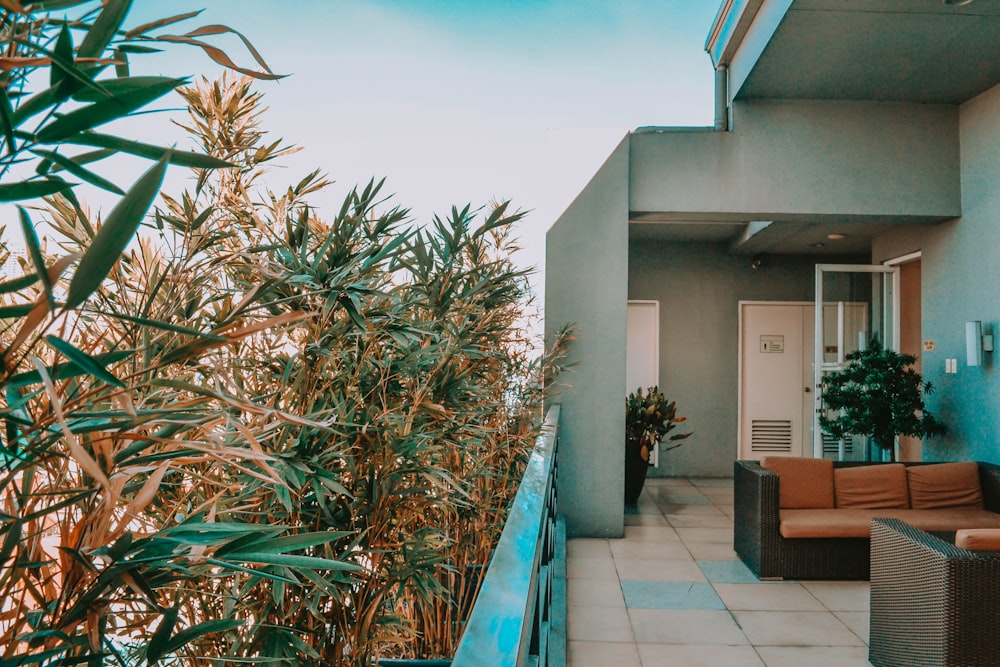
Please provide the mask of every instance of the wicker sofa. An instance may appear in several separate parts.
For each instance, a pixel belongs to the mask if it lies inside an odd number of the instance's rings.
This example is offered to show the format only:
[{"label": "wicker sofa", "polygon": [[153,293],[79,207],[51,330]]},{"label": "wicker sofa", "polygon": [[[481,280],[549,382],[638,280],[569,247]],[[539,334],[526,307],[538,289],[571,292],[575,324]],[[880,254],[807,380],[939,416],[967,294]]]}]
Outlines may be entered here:
[{"label": "wicker sofa", "polygon": [[905,665],[921,665],[929,667],[950,667],[956,665],[972,665],[983,666],[1000,664],[1000,635],[995,630],[1000,620],[1000,551],[975,551],[959,547],[896,519],[874,519],[871,530],[872,557],[869,661],[877,667],[895,667]]},{"label": "wicker sofa", "polygon": [[[973,481],[978,471],[980,500],[978,507],[954,507],[947,491],[940,492],[943,506],[936,509],[926,500],[927,490],[921,491],[923,503],[911,508],[904,481],[905,502],[862,494],[854,496],[853,502],[860,498],[860,506],[841,496],[840,490],[849,491],[847,480],[831,499],[822,493],[819,500],[789,498],[795,478],[792,474],[767,469],[768,461],[736,461],[734,465],[734,549],[746,565],[761,579],[868,579],[870,572],[870,525],[873,518],[896,518],[945,538],[962,528],[1000,528],[1000,467],[988,463],[964,464],[966,472],[971,466]],[[869,486],[891,486],[889,478],[898,480],[901,470],[904,480],[918,473],[912,466],[935,465],[918,463],[896,464],[876,464],[799,459],[806,465],[827,465],[832,477],[841,481],[863,476]],[[827,482],[799,481],[797,487],[812,492]],[[782,493],[780,481],[784,476],[787,489]],[[915,500],[919,497],[916,487],[912,492]],[[788,458],[776,463],[791,463]]]}]

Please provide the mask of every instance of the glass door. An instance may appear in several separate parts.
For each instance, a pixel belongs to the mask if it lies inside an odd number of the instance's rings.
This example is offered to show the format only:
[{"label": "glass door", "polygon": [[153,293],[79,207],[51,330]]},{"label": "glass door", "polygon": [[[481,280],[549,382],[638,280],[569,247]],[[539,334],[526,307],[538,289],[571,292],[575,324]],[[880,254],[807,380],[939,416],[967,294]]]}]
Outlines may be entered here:
[{"label": "glass door", "polygon": [[899,310],[897,298],[899,276],[897,267],[877,265],[851,265],[817,264],[815,281],[813,378],[814,376],[813,457],[818,458],[867,461],[872,459],[873,453],[864,438],[838,439],[823,433],[818,422],[823,409],[822,394],[825,374],[843,369],[847,363],[846,357],[853,351],[866,348],[873,339],[886,348],[899,349]]}]

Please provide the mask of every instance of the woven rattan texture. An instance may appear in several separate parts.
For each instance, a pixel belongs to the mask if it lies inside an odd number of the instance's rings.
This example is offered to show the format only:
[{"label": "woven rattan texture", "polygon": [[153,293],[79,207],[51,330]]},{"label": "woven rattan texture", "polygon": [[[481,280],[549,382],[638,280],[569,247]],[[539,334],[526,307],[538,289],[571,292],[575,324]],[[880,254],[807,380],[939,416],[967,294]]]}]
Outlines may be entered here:
[{"label": "woven rattan texture", "polygon": [[[775,473],[765,470],[754,461],[735,461],[734,466],[734,549],[746,565],[760,578],[866,580],[870,572],[870,540],[866,538],[810,538],[788,539],[781,537],[779,530],[779,512],[778,477]],[[1000,513],[1000,467],[980,462],[979,467],[986,510]],[[869,464],[849,462],[834,462],[835,467],[842,467]]]},{"label": "woven rattan texture", "polygon": [[895,519],[874,519],[872,526],[870,629],[870,661],[877,667],[913,666],[942,667],[1000,666],[1000,554],[986,554],[967,551]]}]

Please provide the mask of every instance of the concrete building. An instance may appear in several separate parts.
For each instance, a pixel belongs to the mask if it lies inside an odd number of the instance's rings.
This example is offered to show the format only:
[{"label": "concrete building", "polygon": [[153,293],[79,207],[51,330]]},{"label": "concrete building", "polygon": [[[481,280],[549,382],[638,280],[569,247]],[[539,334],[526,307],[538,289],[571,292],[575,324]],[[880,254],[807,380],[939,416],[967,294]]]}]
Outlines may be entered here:
[{"label": "concrete building", "polygon": [[[666,455],[657,475],[730,476],[733,460],[772,450],[806,456],[844,456],[846,452],[816,436],[812,424],[815,365],[832,365],[872,334],[919,357],[922,373],[936,388],[927,405],[950,426],[944,438],[900,444],[905,458],[1000,461],[1000,380],[995,353],[978,353],[982,363],[970,367],[966,333],[966,322],[979,321],[984,334],[997,333],[1000,309],[1000,0],[725,0],[709,33],[706,48],[716,68],[717,119],[713,128],[643,127],[628,134],[548,233],[546,264],[546,332],[576,322],[575,369],[561,398],[560,495],[571,535],[613,537],[623,535],[623,399],[629,388],[626,377],[628,301],[657,303],[653,377],[678,405],[695,434],[683,447]],[[774,380],[759,375],[752,358],[794,362],[790,397],[781,399]],[[769,397],[787,409],[781,416],[752,405],[754,397]],[[761,425],[778,422],[777,445]]]}]

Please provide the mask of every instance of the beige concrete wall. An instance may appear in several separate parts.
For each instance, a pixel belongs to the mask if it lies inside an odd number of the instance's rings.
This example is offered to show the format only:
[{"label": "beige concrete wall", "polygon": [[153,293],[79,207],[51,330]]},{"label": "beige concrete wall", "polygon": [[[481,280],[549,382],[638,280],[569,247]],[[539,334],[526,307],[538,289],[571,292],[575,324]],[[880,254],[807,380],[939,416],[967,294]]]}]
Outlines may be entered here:
[{"label": "beige concrete wall", "polygon": [[572,371],[559,378],[569,384],[556,400],[562,403],[559,454],[559,510],[566,515],[568,533],[572,536],[615,537],[623,536],[624,492],[624,420],[628,238],[628,140],[626,136],[580,194],[548,232],[546,242],[545,330],[548,341],[563,326],[573,323],[579,332],[571,348]]},{"label": "beige concrete wall", "polygon": [[[928,400],[929,407],[948,424],[949,432],[945,437],[924,442],[924,460],[981,459],[1000,463],[1000,352],[987,355],[984,367],[965,366],[965,320],[982,320],[984,329],[996,335],[1000,326],[1000,153],[1000,85],[961,106],[959,110],[960,126],[962,217],[933,227],[896,229],[877,238],[873,246],[873,260],[881,261],[919,250],[922,254],[922,339],[934,342],[934,351],[923,351],[923,374],[936,388]],[[944,374],[945,358],[958,358],[958,374]]]},{"label": "beige concrete wall", "polygon": [[858,102],[761,100],[738,102],[734,109],[734,127],[732,132],[645,132],[632,135],[630,210],[641,212],[731,213],[743,219],[772,220],[782,216],[867,215],[954,217],[962,212],[959,194],[958,111],[954,106]]}]

